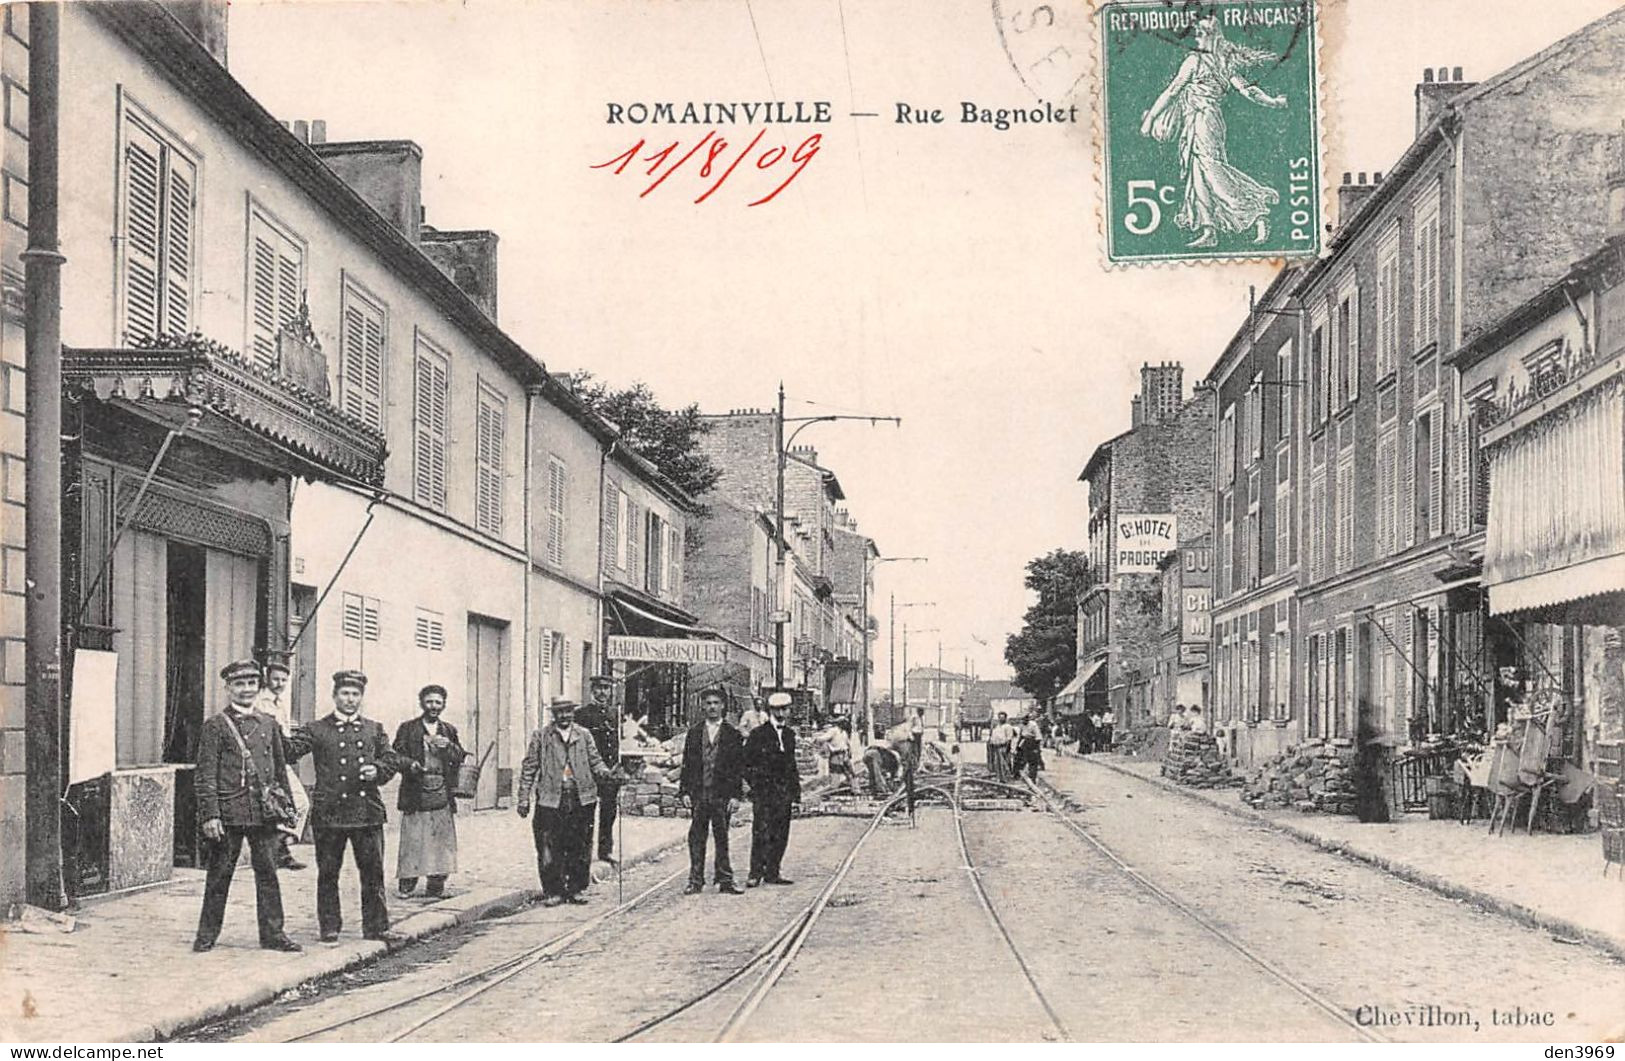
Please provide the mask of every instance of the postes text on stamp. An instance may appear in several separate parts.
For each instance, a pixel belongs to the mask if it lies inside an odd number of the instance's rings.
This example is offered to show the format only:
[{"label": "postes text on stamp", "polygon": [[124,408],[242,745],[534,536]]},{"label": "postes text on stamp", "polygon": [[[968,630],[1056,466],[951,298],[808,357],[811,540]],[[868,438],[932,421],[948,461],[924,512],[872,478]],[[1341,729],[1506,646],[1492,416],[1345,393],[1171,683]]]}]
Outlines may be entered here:
[{"label": "postes text on stamp", "polygon": [[1105,4],[1097,11],[1100,50],[1103,204],[1107,257],[1113,263],[1304,256],[1318,253],[1321,230],[1314,0],[1232,0],[1219,2],[1130,0]]}]

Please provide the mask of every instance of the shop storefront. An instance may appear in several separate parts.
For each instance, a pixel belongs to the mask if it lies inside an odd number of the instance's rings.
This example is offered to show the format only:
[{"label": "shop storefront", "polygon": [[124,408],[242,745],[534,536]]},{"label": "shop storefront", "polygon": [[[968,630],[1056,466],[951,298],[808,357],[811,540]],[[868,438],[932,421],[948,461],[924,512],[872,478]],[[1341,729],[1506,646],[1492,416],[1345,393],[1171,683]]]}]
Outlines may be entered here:
[{"label": "shop storefront", "polygon": [[68,890],[75,895],[122,889],[169,878],[171,866],[197,864],[192,774],[202,722],[226,703],[217,671],[231,659],[283,655],[289,646],[289,504],[296,480],[342,482],[369,489],[383,481],[383,437],[325,401],[325,362],[315,367],[307,384],[251,365],[231,352],[200,341],[180,350],[64,350],[65,446],[64,461],[64,612],[72,650],[64,684],[69,713],[69,779],[64,844]]}]

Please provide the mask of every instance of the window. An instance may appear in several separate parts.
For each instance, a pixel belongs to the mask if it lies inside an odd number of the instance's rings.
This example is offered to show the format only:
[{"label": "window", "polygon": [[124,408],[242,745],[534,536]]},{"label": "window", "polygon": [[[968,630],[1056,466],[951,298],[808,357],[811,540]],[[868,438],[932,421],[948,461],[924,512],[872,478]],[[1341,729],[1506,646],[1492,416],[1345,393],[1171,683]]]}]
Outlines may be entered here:
[{"label": "window", "polygon": [[1324,635],[1312,634],[1306,640],[1306,664],[1305,671],[1308,712],[1308,736],[1317,737],[1322,735],[1319,708],[1323,689],[1320,670],[1321,650]]},{"label": "window", "polygon": [[647,564],[645,573],[644,588],[651,593],[658,595],[662,592],[665,573],[665,545],[664,522],[657,513],[650,511],[647,515],[645,532],[646,536],[646,552]]},{"label": "window", "polygon": [[1291,566],[1292,530],[1292,504],[1291,483],[1289,478],[1281,478],[1276,483],[1274,508],[1273,512],[1275,532],[1274,559],[1273,569],[1275,573],[1285,572]]},{"label": "window", "polygon": [[1271,719],[1284,720],[1291,718],[1290,701],[1290,631],[1277,628],[1272,636],[1271,651],[1272,677],[1271,681],[1272,703]]},{"label": "window", "polygon": [[417,648],[432,651],[443,651],[445,643],[444,616],[440,613],[420,607],[416,609],[414,620],[414,643]]},{"label": "window", "polygon": [[161,335],[189,333],[193,317],[193,281],[195,250],[196,162],[159,131],[159,125],[126,106],[123,123],[119,180],[120,228],[118,235],[120,281],[119,318],[125,343],[149,341]]},{"label": "window", "polygon": [[1378,246],[1378,325],[1376,370],[1379,381],[1395,371],[1399,352],[1400,340],[1400,237],[1397,222]]},{"label": "window", "polygon": [[548,464],[547,527],[546,554],[548,563],[554,566],[562,566],[564,562],[564,549],[566,530],[568,482],[567,466],[555,455],[550,455]]},{"label": "window", "polygon": [[1396,535],[1397,515],[1396,508],[1397,470],[1396,466],[1397,424],[1388,424],[1382,430],[1378,439],[1376,454],[1376,553],[1379,558],[1391,555],[1396,551]]},{"label": "window", "polygon": [[682,567],[684,558],[683,537],[681,530],[677,526],[668,524],[668,544],[667,548],[668,568],[667,594],[672,600],[680,599]]},{"label": "window", "polygon": [[1233,539],[1234,509],[1232,492],[1227,490],[1222,493],[1221,502],[1222,520],[1218,562],[1216,576],[1218,597],[1226,597],[1233,591],[1232,572],[1234,565]]},{"label": "window", "polygon": [[1413,225],[1413,257],[1415,312],[1414,350],[1419,351],[1438,341],[1440,313],[1440,200],[1438,186],[1436,182],[1415,206]]},{"label": "window", "polygon": [[1408,548],[1416,542],[1414,515],[1415,511],[1415,484],[1417,479],[1413,448],[1408,442],[1414,439],[1419,425],[1412,424],[1409,440],[1405,434],[1405,425],[1399,424],[1396,431],[1395,540],[1394,546],[1397,551]]},{"label": "window", "polygon": [[1246,395],[1246,420],[1247,446],[1250,462],[1256,462],[1261,458],[1263,449],[1264,422],[1263,391],[1263,375],[1261,371],[1254,376]]},{"label": "window", "polygon": [[9,79],[4,82],[4,119],[6,127],[25,139],[29,137],[29,95],[27,89],[18,83]]},{"label": "window", "polygon": [[614,569],[618,563],[624,564],[624,550],[620,543],[620,516],[621,508],[619,487],[612,481],[606,479],[604,484],[602,550],[604,567],[606,571]]},{"label": "window", "polygon": [[29,222],[29,186],[26,181],[10,173],[4,173],[3,178],[3,214],[5,219],[26,228]]},{"label": "window", "polygon": [[1337,470],[1335,508],[1337,530],[1335,552],[1335,571],[1344,572],[1354,566],[1354,539],[1355,523],[1354,500],[1354,454],[1351,446],[1341,453]]},{"label": "window", "polygon": [[344,591],[341,598],[342,663],[347,667],[361,668],[366,665],[366,644],[380,641],[381,623],[381,605],[378,599]]},{"label": "window", "polygon": [[1247,587],[1258,586],[1262,571],[1262,545],[1261,520],[1262,478],[1261,469],[1255,467],[1249,473],[1244,551],[1245,575]]},{"label": "window", "polygon": [[1225,409],[1220,420],[1218,442],[1219,482],[1227,484],[1233,482],[1235,475],[1235,406],[1232,404]]},{"label": "window", "polygon": [[1325,576],[1326,546],[1326,482],[1325,470],[1322,466],[1312,472],[1308,499],[1310,530],[1308,566],[1310,581],[1317,581]]},{"label": "window", "polygon": [[420,335],[418,339],[415,364],[414,429],[414,497],[420,503],[443,512],[447,503],[446,481],[448,400],[448,358],[434,348]]},{"label": "window", "polygon": [[1276,355],[1278,388],[1278,423],[1277,438],[1283,440],[1291,437],[1292,427],[1293,392],[1297,382],[1294,377],[1292,341],[1289,339],[1281,345]]},{"label": "window", "polygon": [[1318,425],[1324,422],[1328,413],[1328,396],[1329,370],[1327,362],[1326,334],[1326,318],[1323,310],[1317,310],[1310,320],[1310,358],[1312,395],[1311,424]]},{"label": "window", "polygon": [[1359,288],[1351,283],[1338,291],[1336,298],[1334,349],[1335,378],[1333,382],[1335,407],[1341,408],[1358,397],[1359,384]]},{"label": "window", "polygon": [[341,290],[342,331],[340,336],[339,379],[340,402],[344,411],[379,431],[383,431],[383,378],[387,330],[385,311],[382,304],[372,299],[353,282],[346,279]]},{"label": "window", "polygon": [[284,326],[298,318],[305,296],[304,267],[304,244],[287,229],[276,222],[258,206],[251,203],[249,219],[248,274],[248,314],[246,350],[258,365],[274,371],[280,368],[278,337]]},{"label": "window", "polygon": [[1440,421],[1442,410],[1438,405],[1416,417],[1412,452],[1413,468],[1415,539],[1426,540],[1442,533],[1443,469],[1443,433]]},{"label": "window", "polygon": [[476,528],[489,534],[501,536],[504,524],[504,463],[506,399],[483,382],[478,389],[476,453]]}]

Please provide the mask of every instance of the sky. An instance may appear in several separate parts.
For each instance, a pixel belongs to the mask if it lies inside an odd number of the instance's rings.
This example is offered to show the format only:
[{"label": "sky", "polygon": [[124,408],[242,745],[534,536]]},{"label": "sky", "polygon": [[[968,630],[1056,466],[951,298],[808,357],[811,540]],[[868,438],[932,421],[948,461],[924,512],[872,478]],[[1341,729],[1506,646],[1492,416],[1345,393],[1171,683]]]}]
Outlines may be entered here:
[{"label": "sky", "polygon": [[[1143,361],[1181,360],[1188,388],[1208,371],[1246,313],[1249,285],[1265,286],[1274,270],[1263,262],[1106,269],[1099,236],[1092,30],[1075,0],[1042,32],[1057,61],[1034,69],[1036,37],[1014,31],[1039,13],[1025,0],[667,0],[296,3],[232,0],[229,68],[277,118],[327,120],[329,140],[406,138],[422,146],[426,221],[439,229],[488,228],[500,234],[499,323],[554,372],[585,368],[616,385],[644,380],[667,405],[697,403],[707,412],[770,407],[782,381],[791,417],[832,413],[901,417],[902,424],[817,423],[800,436],[840,478],[852,514],[885,556],[930,558],[877,568],[876,693],[887,688],[890,599],[909,626],[909,662],[969,663],[980,676],[1006,676],[1002,647],[1031,601],[1021,582],[1026,561],[1056,548],[1086,549],[1087,489],[1076,479],[1094,446],[1125,429]],[[1388,170],[1414,135],[1414,87],[1424,67],[1461,66],[1468,81],[1488,77],[1617,6],[1607,0],[1350,0],[1321,3],[1322,172],[1327,194],[1343,170]],[[830,124],[717,126],[729,145],[707,181],[694,172],[704,153],[645,196],[647,163],[617,164],[641,139],[640,158],[678,141],[673,159],[695,146],[712,126],[610,123],[612,103],[775,101],[830,102]],[[1076,103],[1079,122],[995,128],[957,122],[961,106],[1034,107],[1038,93],[1063,110]],[[759,130],[758,148],[704,202],[695,202]],[[944,111],[942,124],[897,124],[897,104]],[[794,157],[806,163],[776,198],[751,206],[789,176]]]}]

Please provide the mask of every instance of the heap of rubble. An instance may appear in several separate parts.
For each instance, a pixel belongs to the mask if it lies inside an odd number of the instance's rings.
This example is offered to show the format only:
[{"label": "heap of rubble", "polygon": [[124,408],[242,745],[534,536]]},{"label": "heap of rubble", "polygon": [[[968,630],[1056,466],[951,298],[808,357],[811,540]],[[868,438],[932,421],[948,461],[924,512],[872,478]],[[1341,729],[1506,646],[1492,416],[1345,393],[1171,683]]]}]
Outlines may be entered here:
[{"label": "heap of rubble", "polygon": [[1162,776],[1186,786],[1198,788],[1214,788],[1230,786],[1238,781],[1225,761],[1212,734],[1177,731],[1171,735],[1161,768]]},{"label": "heap of rubble", "polygon": [[1349,741],[1314,739],[1299,745],[1289,745],[1282,755],[1266,761],[1247,772],[1241,794],[1242,800],[1255,808],[1293,807],[1304,813],[1354,814],[1356,810],[1354,771],[1354,750]]}]

